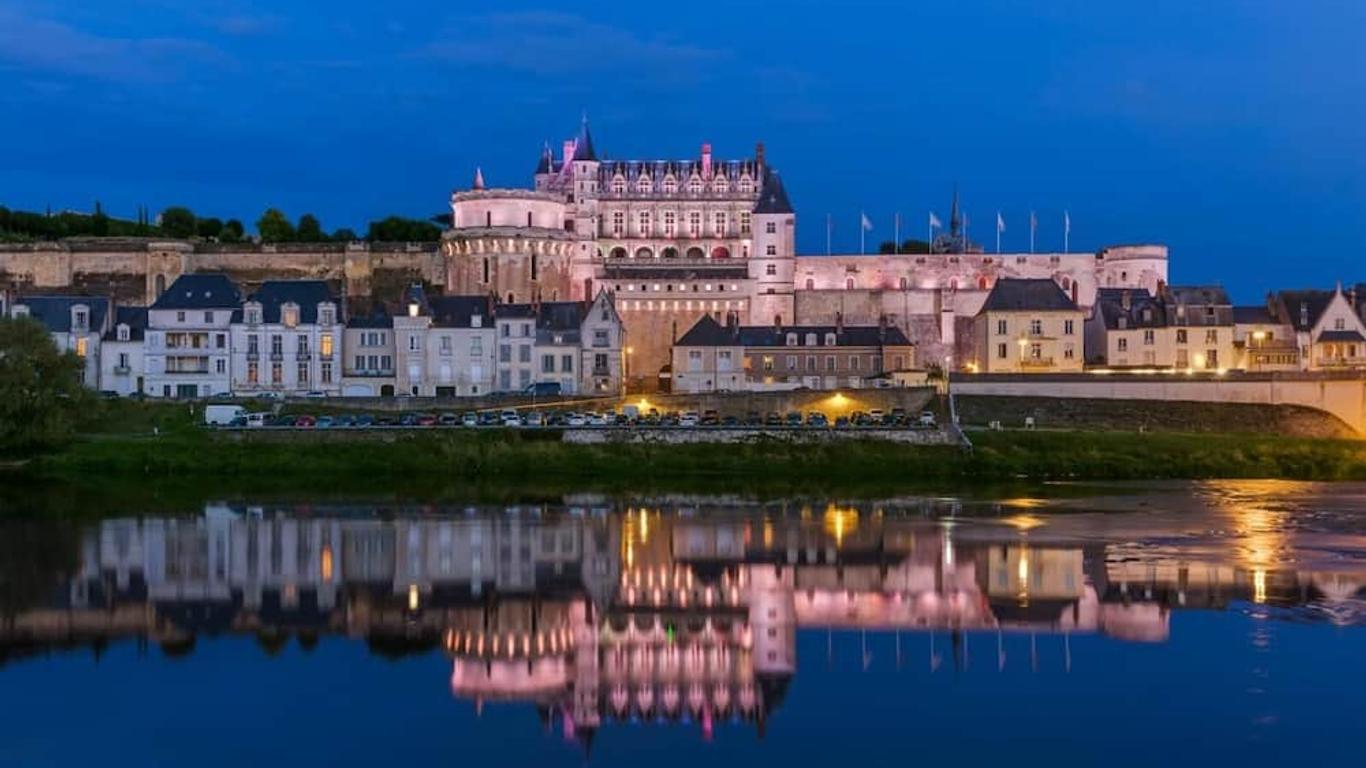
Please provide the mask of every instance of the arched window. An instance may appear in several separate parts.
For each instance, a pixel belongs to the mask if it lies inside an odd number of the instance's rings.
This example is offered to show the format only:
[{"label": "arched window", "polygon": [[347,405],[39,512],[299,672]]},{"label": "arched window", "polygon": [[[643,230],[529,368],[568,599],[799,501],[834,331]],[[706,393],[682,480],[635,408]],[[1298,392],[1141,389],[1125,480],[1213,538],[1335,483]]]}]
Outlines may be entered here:
[{"label": "arched window", "polygon": [[635,253],[635,258],[640,259],[649,259],[654,257],[654,253],[648,247],[640,247]]},{"label": "arched window", "polygon": [[486,211],[486,227],[492,227],[491,215],[491,211]]},{"label": "arched window", "polygon": [[806,290],[814,290],[814,279],[808,278],[805,283]]},{"label": "arched window", "polygon": [[483,260],[483,278],[482,282],[487,284],[490,279],[490,265],[489,260],[486,256]]},{"label": "arched window", "polygon": [[507,303],[510,304],[514,303],[514,295],[511,291],[507,295]]},{"label": "arched window", "polygon": [[852,278],[846,278],[846,290],[853,290],[855,286],[855,280]]},{"label": "arched window", "polygon": [[712,258],[717,259],[723,259],[730,258],[730,253],[727,247],[723,246],[716,246],[712,251]]},{"label": "arched window", "polygon": [[618,246],[611,249],[610,253],[610,257],[614,259],[625,258],[627,257],[627,251],[624,247]]},{"label": "arched window", "polygon": [[688,249],[686,253],[686,258],[699,260],[704,258],[705,255],[701,248],[695,246]]},{"label": "arched window", "polygon": [[158,274],[155,279],[155,292],[158,298],[166,291],[166,276],[163,274]]},{"label": "arched window", "polygon": [[688,182],[688,191],[690,194],[697,195],[702,192],[702,182],[700,178],[694,175]]},{"label": "arched window", "polygon": [[952,278],[950,281],[949,287],[951,291],[956,291],[958,288],[958,282],[956,278]]},{"label": "arched window", "polygon": [[1065,291],[1070,290],[1071,286],[1071,282],[1070,277],[1066,276],[1061,277],[1061,286]]},{"label": "arched window", "polygon": [[648,174],[643,174],[638,177],[636,184],[637,191],[641,193],[648,193],[652,187],[652,183]]},{"label": "arched window", "polygon": [[899,278],[899,286],[900,290],[907,290],[909,286],[909,281],[907,277],[903,276]]},{"label": "arched window", "polygon": [[677,248],[671,246],[663,249],[661,253],[662,257],[668,259],[677,259],[679,254]]},{"label": "arched window", "polygon": [[754,184],[751,178],[747,176],[743,176],[739,184],[739,189],[742,194],[750,194],[754,192]]},{"label": "arched window", "polygon": [[981,290],[986,290],[988,286],[988,280],[986,276],[980,276],[978,282],[978,288]]},{"label": "arched window", "polygon": [[611,188],[614,195],[621,195],[625,194],[627,186],[625,178],[617,174],[613,179]]},{"label": "arched window", "polygon": [[663,192],[666,194],[673,194],[677,192],[677,180],[671,175],[665,177],[663,184]]}]

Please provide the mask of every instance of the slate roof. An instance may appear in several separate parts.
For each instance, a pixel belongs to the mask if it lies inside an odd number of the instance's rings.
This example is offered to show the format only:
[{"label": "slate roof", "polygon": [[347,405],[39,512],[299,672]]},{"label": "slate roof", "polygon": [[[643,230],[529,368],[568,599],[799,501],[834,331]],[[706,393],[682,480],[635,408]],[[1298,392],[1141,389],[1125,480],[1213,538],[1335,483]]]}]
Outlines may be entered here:
[{"label": "slate roof", "polygon": [[1297,331],[1311,331],[1317,324],[1334,297],[1336,291],[1328,290],[1297,290],[1293,291],[1281,291],[1275,296],[1285,320]]},{"label": "slate roof", "polygon": [[88,328],[97,332],[103,329],[106,316],[110,310],[111,302],[107,297],[66,295],[31,295],[18,297],[13,303],[27,306],[30,317],[42,323],[52,333],[63,333],[71,331],[71,309],[79,304],[89,307]]},{"label": "slate roof", "polygon": [[573,160],[584,161],[597,161],[598,159],[594,148],[587,118],[588,117],[584,116],[581,126],[580,132],[577,138],[574,153]]},{"label": "slate roof", "polygon": [[[1123,319],[1123,329],[1150,328],[1166,327],[1166,314],[1160,301],[1145,290],[1117,288],[1102,288],[1097,291],[1096,309],[1107,330],[1119,330]],[[1124,306],[1126,294],[1129,302],[1128,310]]]},{"label": "slate roof", "polygon": [[1355,330],[1327,330],[1320,333],[1317,339],[1320,342],[1362,342],[1366,340],[1361,333]]},{"label": "slate roof", "polygon": [[172,284],[152,305],[149,309],[160,310],[211,309],[237,309],[241,301],[241,294],[238,286],[225,275],[216,273],[182,274]]},{"label": "slate roof", "polygon": [[835,325],[764,326],[740,326],[726,328],[710,315],[705,315],[676,342],[676,346],[709,346],[788,347],[787,337],[790,332],[797,335],[797,347],[811,348],[807,343],[807,334],[816,334],[816,347],[825,347],[827,334],[836,334],[835,347],[912,346],[911,342],[900,329],[894,326],[845,326],[839,331]]},{"label": "slate roof", "polygon": [[477,315],[484,319],[485,327],[492,327],[487,321],[490,317],[490,308],[491,300],[485,296],[442,296],[429,299],[429,310],[435,326],[450,328],[472,328],[472,318]]},{"label": "slate roof", "polygon": [[1077,306],[1067,294],[1051,279],[1045,278],[1026,279],[1002,278],[996,282],[983,305],[981,312],[994,311],[1030,311],[1078,310]]},{"label": "slate roof", "polygon": [[707,279],[726,280],[745,279],[749,276],[743,262],[733,267],[702,267],[698,268],[682,267],[671,268],[667,267],[643,267],[625,266],[615,269],[611,264],[605,267],[606,277],[617,279],[665,279],[680,280]]},{"label": "slate roof", "polygon": [[765,174],[763,185],[753,212],[757,214],[790,214],[794,211],[781,180],[777,172],[769,170]]},{"label": "slate roof", "polygon": [[[316,324],[318,303],[330,302],[337,306],[339,302],[324,280],[283,280],[281,281],[267,281],[246,301],[259,302],[262,306],[262,321],[268,324],[280,322],[282,306],[291,302],[299,307],[299,324]],[[241,322],[243,310],[239,309],[233,314],[233,322]]]},{"label": "slate roof", "polygon": [[381,303],[375,303],[368,312],[361,314],[356,314],[349,317],[346,324],[347,328],[373,329],[393,328],[393,317]]},{"label": "slate roof", "polygon": [[1279,320],[1268,307],[1264,305],[1256,306],[1234,306],[1232,310],[1233,319],[1236,324],[1279,324]]},{"label": "slate roof", "polygon": [[1200,286],[1167,286],[1163,288],[1160,297],[1168,312],[1168,326],[1215,326],[1232,325],[1234,321],[1231,301],[1222,286]]},{"label": "slate roof", "polygon": [[148,311],[146,307],[117,307],[114,320],[109,331],[105,333],[103,337],[104,341],[117,341],[117,329],[118,325],[126,324],[129,328],[129,341],[137,342],[143,340],[145,330],[147,326]]}]

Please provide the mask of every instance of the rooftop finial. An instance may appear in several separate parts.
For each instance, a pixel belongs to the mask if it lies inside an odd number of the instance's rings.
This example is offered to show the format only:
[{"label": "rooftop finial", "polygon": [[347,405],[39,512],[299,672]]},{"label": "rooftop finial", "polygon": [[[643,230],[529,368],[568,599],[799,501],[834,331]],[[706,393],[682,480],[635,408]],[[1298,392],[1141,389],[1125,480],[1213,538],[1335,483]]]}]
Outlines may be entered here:
[{"label": "rooftop finial", "polygon": [[481,168],[477,166],[472,188],[476,190],[481,190],[485,189],[485,184]]}]

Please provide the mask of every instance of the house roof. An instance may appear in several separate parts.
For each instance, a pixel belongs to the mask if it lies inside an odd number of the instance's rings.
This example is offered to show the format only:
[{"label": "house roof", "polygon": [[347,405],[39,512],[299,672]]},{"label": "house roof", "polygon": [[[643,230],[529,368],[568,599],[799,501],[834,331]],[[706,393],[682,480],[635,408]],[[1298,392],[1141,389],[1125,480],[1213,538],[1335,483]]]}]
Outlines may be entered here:
[{"label": "house roof", "polygon": [[490,298],[485,296],[441,296],[428,299],[429,311],[436,326],[452,328],[472,328],[472,318],[476,316],[483,318],[490,318]]},{"label": "house roof", "polygon": [[1330,290],[1292,290],[1279,292],[1275,298],[1285,319],[1297,331],[1310,331],[1315,327],[1337,292]]},{"label": "house roof", "polygon": [[765,174],[762,188],[753,212],[757,214],[790,214],[794,211],[777,171],[768,170]]},{"label": "house roof", "polygon": [[117,341],[117,326],[126,324],[129,328],[129,341],[142,341],[147,324],[148,311],[146,307],[117,307],[114,320],[109,331],[104,334],[104,341]]},{"label": "house roof", "polygon": [[996,282],[984,303],[981,311],[1018,311],[1077,310],[1076,304],[1052,279],[1044,278],[1019,279],[1014,278],[1002,278]]},{"label": "house roof", "polygon": [[348,328],[373,329],[392,328],[393,324],[392,316],[382,303],[376,302],[367,313],[353,315],[349,317],[346,324]]},{"label": "house roof", "polygon": [[31,295],[18,297],[14,304],[27,306],[30,317],[42,323],[49,331],[54,333],[71,331],[72,308],[82,305],[89,307],[88,328],[97,332],[103,329],[105,320],[112,301],[106,297],[67,295]]},{"label": "house roof", "polygon": [[1366,340],[1358,330],[1326,330],[1319,334],[1317,341],[1324,342],[1362,342]]},{"label": "house roof", "polygon": [[207,309],[236,309],[241,302],[241,295],[237,285],[224,274],[213,273],[182,274],[172,284],[152,305],[149,309],[164,310]]},{"label": "house roof", "polygon": [[578,161],[596,161],[599,159],[596,154],[589,127],[587,116],[585,115],[582,120],[580,132],[577,138],[574,151],[573,160]]},{"label": "house roof", "polygon": [[1095,307],[1107,330],[1121,329],[1121,324],[1125,329],[1166,327],[1166,314],[1160,301],[1145,290],[1139,289],[1102,288],[1097,291]]},{"label": "house roof", "polygon": [[[262,308],[262,320],[266,323],[279,323],[281,318],[281,310],[284,305],[292,303],[299,307],[299,323],[307,325],[316,323],[318,305],[325,302],[338,303],[337,297],[333,295],[326,282],[319,280],[280,280],[278,281],[267,281],[246,301],[260,303]],[[240,322],[242,313],[241,308],[233,314],[233,322]]]},{"label": "house roof", "polygon": [[1192,286],[1167,286],[1161,289],[1160,297],[1168,313],[1167,321],[1169,326],[1221,326],[1232,325],[1234,321],[1231,301],[1222,286],[1194,285]]},{"label": "house roof", "polygon": [[1226,291],[1222,286],[1212,285],[1203,285],[1182,286],[1172,285],[1166,287],[1164,298],[1179,303],[1190,305],[1232,305]]},{"label": "house roof", "polygon": [[1266,305],[1257,306],[1234,306],[1232,312],[1234,322],[1238,324],[1276,324],[1280,322]]},{"label": "house roof", "polygon": [[[912,346],[911,342],[900,329],[894,326],[845,326],[841,329],[834,325],[762,326],[743,326],[725,327],[709,315],[705,315],[676,342],[676,346],[733,346],[756,347],[788,347],[788,334],[796,334],[796,347],[825,347],[828,334],[835,334],[835,347]],[[807,336],[815,334],[815,345],[807,345]]]}]

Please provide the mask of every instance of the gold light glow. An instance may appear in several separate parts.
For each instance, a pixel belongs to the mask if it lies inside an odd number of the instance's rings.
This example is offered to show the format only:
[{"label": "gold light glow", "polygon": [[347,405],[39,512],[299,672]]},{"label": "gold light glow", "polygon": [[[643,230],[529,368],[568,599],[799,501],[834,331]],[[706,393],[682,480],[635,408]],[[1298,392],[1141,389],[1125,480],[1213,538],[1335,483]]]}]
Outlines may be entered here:
[{"label": "gold light glow", "polygon": [[330,545],[324,545],[321,552],[321,557],[320,568],[322,580],[328,582],[332,581],[334,572],[333,552]]},{"label": "gold light glow", "polygon": [[840,509],[831,504],[824,514],[823,523],[825,532],[835,539],[836,547],[841,547],[845,537],[851,534],[857,529],[859,521],[858,511],[851,509]]},{"label": "gold light glow", "polygon": [[418,587],[416,584],[410,584],[408,588],[408,608],[410,611],[414,611],[418,610],[420,603],[420,595]]}]

